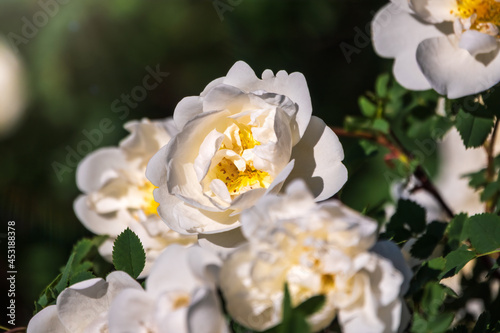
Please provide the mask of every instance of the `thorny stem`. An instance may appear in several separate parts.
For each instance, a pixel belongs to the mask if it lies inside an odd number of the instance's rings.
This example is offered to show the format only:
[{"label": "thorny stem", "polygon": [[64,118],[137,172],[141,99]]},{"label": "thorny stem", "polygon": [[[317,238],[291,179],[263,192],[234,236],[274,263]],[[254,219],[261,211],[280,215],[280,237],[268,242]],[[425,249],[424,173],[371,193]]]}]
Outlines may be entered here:
[{"label": "thorny stem", "polygon": [[[392,155],[396,158],[401,156],[409,159],[413,158],[412,154],[406,151],[403,145],[393,133],[391,133],[391,141],[386,135],[377,135],[361,131],[346,131],[345,129],[337,127],[331,127],[334,132],[339,136],[359,138],[373,141],[389,149]],[[427,174],[421,165],[418,165],[413,175],[419,180],[421,184],[419,187],[425,190],[435,198],[450,218],[453,218],[454,214],[431,181]]]},{"label": "thorny stem", "polygon": [[[499,119],[497,118],[494,125],[493,132],[490,139],[489,143],[485,144],[485,148],[487,155],[487,170],[486,175],[488,183],[494,182],[495,178],[494,153],[494,150],[499,121]],[[485,211],[489,213],[493,213],[498,198],[498,194],[495,194],[492,198],[485,203]]]}]

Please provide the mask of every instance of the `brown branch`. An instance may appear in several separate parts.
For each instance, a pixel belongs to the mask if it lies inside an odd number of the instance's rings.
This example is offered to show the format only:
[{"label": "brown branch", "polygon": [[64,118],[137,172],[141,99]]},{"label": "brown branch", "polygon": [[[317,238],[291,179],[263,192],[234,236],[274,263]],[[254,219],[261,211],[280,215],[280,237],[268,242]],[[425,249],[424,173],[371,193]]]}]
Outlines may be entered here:
[{"label": "brown branch", "polygon": [[[359,131],[346,131],[345,129],[336,127],[331,127],[332,129],[338,136],[351,137],[370,140],[375,142],[389,149],[394,157],[404,156],[409,159],[414,158],[410,152],[406,151],[403,145],[396,136],[392,132],[391,135],[392,141],[388,139],[385,135],[377,135],[370,133]],[[419,180],[421,184],[420,188],[425,190],[435,198],[449,217],[453,218],[454,214],[431,181],[427,174],[421,165],[418,165],[413,175]]]}]

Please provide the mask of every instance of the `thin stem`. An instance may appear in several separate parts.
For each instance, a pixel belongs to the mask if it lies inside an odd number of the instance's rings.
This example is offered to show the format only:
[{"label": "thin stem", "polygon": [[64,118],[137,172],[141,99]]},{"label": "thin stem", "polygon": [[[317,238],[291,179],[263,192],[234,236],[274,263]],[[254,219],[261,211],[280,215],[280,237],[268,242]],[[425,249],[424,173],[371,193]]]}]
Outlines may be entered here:
[{"label": "thin stem", "polygon": [[[391,141],[384,135],[377,135],[370,133],[358,131],[349,132],[342,128],[335,127],[331,127],[334,132],[339,136],[360,138],[373,141],[389,149],[394,157],[397,158],[401,156],[405,157],[409,159],[413,158],[412,154],[406,150],[395,134],[391,133]],[[449,217],[453,218],[454,214],[431,181],[427,174],[421,165],[418,165],[414,173],[415,177],[419,180],[421,184],[420,188],[425,190],[435,198]]]},{"label": "thin stem", "polygon": [[[488,183],[494,182],[495,178],[494,152],[496,137],[498,129],[499,119],[497,118],[494,125],[493,132],[490,139],[489,143],[485,145],[487,156],[487,170],[486,174]],[[498,198],[498,194],[495,194],[492,198],[485,203],[485,211],[489,213],[493,212]]]}]

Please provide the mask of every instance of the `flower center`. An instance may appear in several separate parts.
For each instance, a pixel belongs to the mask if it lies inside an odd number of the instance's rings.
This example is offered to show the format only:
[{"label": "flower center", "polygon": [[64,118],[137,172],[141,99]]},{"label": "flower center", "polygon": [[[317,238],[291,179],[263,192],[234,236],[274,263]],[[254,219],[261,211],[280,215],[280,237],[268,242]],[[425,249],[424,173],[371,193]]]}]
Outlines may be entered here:
[{"label": "flower center", "polygon": [[143,194],[143,203],[141,206],[141,208],[146,216],[153,215],[158,215],[157,210],[158,206],[159,208],[159,203],[158,203],[154,200],[153,191],[154,189],[159,187],[154,186],[151,182],[147,181],[146,181],[143,186],[140,187],[140,190]]},{"label": "flower center", "polygon": [[267,188],[272,182],[271,176],[266,171],[258,170],[253,165],[251,149],[262,144],[254,138],[250,126],[235,122],[224,133],[226,137],[219,150],[227,149],[237,154],[235,158],[230,158],[224,157],[215,165],[214,170],[216,178],[223,181],[231,195],[237,195],[256,188]]},{"label": "flower center", "polygon": [[500,3],[495,0],[457,0],[458,10],[458,15],[463,18],[469,18],[471,15],[476,14],[476,22],[481,23],[492,23],[496,25],[500,25]]}]

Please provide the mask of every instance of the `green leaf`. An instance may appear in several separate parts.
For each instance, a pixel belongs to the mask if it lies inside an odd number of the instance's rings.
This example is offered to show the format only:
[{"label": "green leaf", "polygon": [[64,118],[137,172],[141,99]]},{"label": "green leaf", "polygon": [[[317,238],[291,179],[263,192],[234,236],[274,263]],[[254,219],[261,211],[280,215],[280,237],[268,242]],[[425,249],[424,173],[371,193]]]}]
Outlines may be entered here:
[{"label": "green leaf", "polygon": [[80,271],[75,274],[70,278],[69,283],[70,286],[80,282],[94,278],[95,278],[94,274],[90,273],[92,272],[84,271]]},{"label": "green leaf", "polygon": [[127,227],[115,240],[113,247],[113,263],[116,269],[124,271],[134,278],[138,277],[144,268],[146,260],[146,255],[139,237],[131,230]]},{"label": "green leaf", "polygon": [[476,172],[465,174],[464,177],[468,177],[469,179],[469,186],[475,189],[477,189],[484,186],[488,183],[486,173],[486,169],[483,169]]},{"label": "green leaf", "polygon": [[428,332],[437,333],[446,332],[452,322],[454,317],[454,313],[450,313],[448,312],[446,313],[441,313],[434,316],[430,319],[427,325],[428,329]]},{"label": "green leaf", "polygon": [[363,115],[369,118],[371,118],[375,116],[377,110],[377,106],[370,101],[367,97],[363,96],[360,96],[358,100],[358,104]]},{"label": "green leaf", "polygon": [[[460,248],[451,252],[445,257],[446,263],[442,274],[440,274],[440,278],[446,275],[446,277],[452,276],[458,273],[468,262],[476,257],[476,255],[473,251],[469,251],[467,245],[462,245]],[[451,275],[447,275],[451,270]]]},{"label": "green leaf", "polygon": [[449,222],[447,230],[448,236],[448,244],[452,250],[456,250],[460,246],[461,242],[468,238],[464,230],[465,223],[467,219],[467,214],[463,213],[455,215],[453,219]]},{"label": "green leaf", "polygon": [[294,309],[294,313],[297,311],[301,312],[305,315],[308,316],[318,311],[324,306],[326,299],[327,298],[323,295],[316,295],[306,300],[299,305]]},{"label": "green leaf", "polygon": [[389,129],[390,125],[389,124],[386,120],[381,118],[378,118],[374,120],[372,125],[373,129],[377,130],[384,133],[389,133]]},{"label": "green leaf", "polygon": [[366,140],[361,140],[360,139],[359,144],[363,149],[366,156],[367,157],[372,156],[378,152],[379,148],[380,147],[376,144],[370,141]]},{"label": "green leaf", "polygon": [[390,75],[388,73],[384,73],[384,74],[379,75],[376,80],[375,87],[375,91],[378,96],[384,98],[387,96],[388,92],[388,84],[390,79]]},{"label": "green leaf", "polygon": [[479,254],[490,252],[500,247],[500,217],[494,214],[484,213],[485,214],[474,215],[467,220],[466,227],[467,234],[470,240],[472,245]]},{"label": "green leaf", "polygon": [[416,258],[422,259],[426,259],[431,255],[435,248],[442,238],[445,230],[447,226],[447,223],[445,223],[434,221],[428,225],[426,231],[413,245],[410,251],[411,255]]},{"label": "green leaf", "polygon": [[458,114],[456,120],[456,127],[460,134],[466,148],[477,147],[481,146],[484,142],[488,136],[492,128],[494,123],[493,118],[489,117],[485,117],[485,118],[473,115],[465,112],[461,109]]},{"label": "green leaf", "polygon": [[81,263],[83,259],[87,256],[94,246],[92,240],[88,239],[81,239],[81,240],[77,242],[73,248],[73,252],[75,255],[73,263],[73,269],[79,264]]},{"label": "green leaf", "polygon": [[62,273],[61,277],[59,281],[55,286],[55,290],[59,293],[63,291],[68,285],[70,275],[75,255],[75,253],[72,253]]},{"label": "green leaf", "polygon": [[496,194],[500,191],[500,182],[497,181],[497,182],[488,183],[485,187],[483,191],[480,196],[481,201],[485,202],[486,201],[490,199]]},{"label": "green leaf", "polygon": [[406,240],[410,237],[412,233],[419,234],[425,230],[426,224],[425,216],[426,214],[423,208],[414,202],[404,199],[400,199],[398,202],[396,212],[391,218],[387,226],[387,233],[393,236],[395,242],[401,242]]}]

